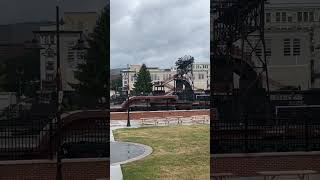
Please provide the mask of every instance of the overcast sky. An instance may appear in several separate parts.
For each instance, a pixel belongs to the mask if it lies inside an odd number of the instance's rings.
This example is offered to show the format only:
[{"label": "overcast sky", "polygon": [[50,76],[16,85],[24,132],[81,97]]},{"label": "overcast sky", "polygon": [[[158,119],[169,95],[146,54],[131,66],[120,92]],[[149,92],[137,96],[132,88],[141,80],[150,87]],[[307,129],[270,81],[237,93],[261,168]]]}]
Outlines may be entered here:
[{"label": "overcast sky", "polygon": [[196,61],[203,62],[209,62],[210,49],[209,45],[210,39],[210,33],[209,0],[120,0],[111,0],[111,68],[126,67],[126,64],[140,64],[145,63],[149,66],[168,67],[172,67],[179,56],[190,55],[194,57]]},{"label": "overcast sky", "polygon": [[[209,27],[209,6],[210,0],[111,0],[111,67],[124,67],[128,64],[138,64],[145,63],[151,66],[169,67],[173,65],[177,58],[187,54],[194,56],[196,61],[205,62],[209,62]],[[58,0],[0,0],[1,13],[0,20],[0,24],[11,24],[21,22],[32,22],[54,20],[55,16],[55,6]],[[60,0],[59,4],[62,12],[67,11],[100,11],[106,4],[108,0]],[[319,2],[319,0],[271,0],[272,3],[279,2]]]},{"label": "overcast sky", "polygon": [[[55,7],[57,4],[58,0],[0,0],[1,13],[0,20],[0,24],[11,24],[19,22],[32,22],[46,20],[44,21],[51,20],[55,20]],[[59,4],[61,9],[61,12],[66,11],[100,11],[102,7],[106,5],[107,0],[59,0]]]}]

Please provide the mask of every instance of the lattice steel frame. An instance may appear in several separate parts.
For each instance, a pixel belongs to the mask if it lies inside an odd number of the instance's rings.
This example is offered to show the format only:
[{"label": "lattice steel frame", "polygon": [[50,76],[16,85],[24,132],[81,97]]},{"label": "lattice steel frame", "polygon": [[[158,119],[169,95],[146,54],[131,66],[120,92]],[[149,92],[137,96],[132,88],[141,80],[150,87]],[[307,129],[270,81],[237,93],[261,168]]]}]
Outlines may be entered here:
[{"label": "lattice steel frame", "polygon": [[[220,67],[213,67],[218,65],[213,62],[217,59],[224,59],[231,69],[234,65],[232,54],[236,42],[240,42],[241,58],[243,63],[253,64],[252,68],[256,71],[258,75],[256,81],[262,81],[262,76],[265,76],[264,80],[265,80],[267,99],[269,99],[269,82],[266,55],[266,51],[264,35],[264,23],[265,19],[264,14],[264,6],[265,0],[211,0],[210,10],[211,14],[211,63],[213,66],[210,73],[214,75],[214,69]],[[211,104],[214,109],[214,101],[216,92],[215,85],[216,82],[214,76],[211,79],[212,89],[211,87],[212,97]],[[247,62],[248,60],[244,58],[248,52],[250,57],[257,54],[257,47],[260,45],[262,52],[262,56],[258,56],[254,59],[249,60],[255,62]],[[241,96],[248,97],[251,93],[242,93]],[[249,51],[245,52],[245,45],[249,46]],[[247,89],[249,89],[251,85],[249,84]],[[255,84],[257,82],[252,82],[251,84]],[[255,42],[251,42],[253,38]],[[245,71],[240,74],[246,73]]]}]

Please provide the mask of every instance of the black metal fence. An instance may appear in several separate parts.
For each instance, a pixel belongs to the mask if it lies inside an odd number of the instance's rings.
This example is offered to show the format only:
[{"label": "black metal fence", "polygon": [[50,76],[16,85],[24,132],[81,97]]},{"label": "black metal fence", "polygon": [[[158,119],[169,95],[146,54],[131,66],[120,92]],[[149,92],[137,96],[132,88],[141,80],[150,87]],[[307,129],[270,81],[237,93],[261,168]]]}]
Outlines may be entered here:
[{"label": "black metal fence", "polygon": [[[86,119],[79,121],[75,120],[74,122],[70,123],[62,121],[62,130],[58,131],[57,127],[57,123],[54,117],[54,113],[45,117],[28,112],[23,116],[20,111],[18,117],[12,114],[8,114],[1,116],[3,117],[0,121],[0,160],[12,160],[35,159],[50,159],[55,158],[58,144],[57,143],[58,138],[61,138],[61,142],[63,158],[79,158],[102,157],[107,157],[109,154],[109,124],[106,120],[108,118]],[[56,133],[61,132],[60,136]]]},{"label": "black metal fence", "polygon": [[[305,151],[320,151],[320,120],[318,117],[319,112],[315,112],[311,113],[306,109],[300,113],[292,112],[287,111],[287,115],[283,115],[282,111],[282,118],[272,118],[269,120],[262,121],[253,117],[242,118],[242,119],[235,122],[228,122],[221,120],[223,119],[211,121],[211,153],[215,154],[232,153],[247,153],[270,152],[282,152]],[[292,113],[295,113],[294,117]]]}]

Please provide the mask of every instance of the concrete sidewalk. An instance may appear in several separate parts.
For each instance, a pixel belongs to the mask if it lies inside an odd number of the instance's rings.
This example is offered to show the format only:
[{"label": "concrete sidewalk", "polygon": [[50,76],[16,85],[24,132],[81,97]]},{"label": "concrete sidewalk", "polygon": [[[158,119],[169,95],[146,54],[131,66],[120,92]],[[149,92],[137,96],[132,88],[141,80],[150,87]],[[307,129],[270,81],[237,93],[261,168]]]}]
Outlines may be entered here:
[{"label": "concrete sidewalk", "polygon": [[[121,167],[120,165],[114,165],[110,164],[110,179],[113,180],[123,180],[123,176],[122,172]],[[113,130],[118,129],[118,127],[112,127],[112,126],[111,124],[110,133],[110,142],[114,142],[115,140],[113,134]]]},{"label": "concrete sidewalk", "polygon": [[[121,168],[121,165],[117,164],[114,165],[110,164],[110,179],[113,180],[123,180],[123,176]],[[115,142],[114,136],[113,133],[114,130],[122,128],[128,128],[126,123],[128,122],[124,121],[111,121],[110,128],[110,142]],[[139,124],[132,121],[131,123],[131,127],[129,128],[138,128],[139,126]]]}]

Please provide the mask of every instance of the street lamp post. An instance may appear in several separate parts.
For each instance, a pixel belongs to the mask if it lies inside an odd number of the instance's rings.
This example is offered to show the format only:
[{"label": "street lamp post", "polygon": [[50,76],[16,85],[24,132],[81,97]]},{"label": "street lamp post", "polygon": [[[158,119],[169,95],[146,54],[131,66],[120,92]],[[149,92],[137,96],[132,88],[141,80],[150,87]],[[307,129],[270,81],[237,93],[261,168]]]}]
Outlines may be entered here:
[{"label": "street lamp post", "polygon": [[60,32],[59,11],[59,7],[57,4],[56,9],[56,47],[57,61],[56,84],[56,109],[57,129],[57,137],[58,135],[57,142],[57,165],[56,163],[57,169],[56,176],[56,180],[61,180],[63,179],[62,170],[62,165],[61,158],[62,160],[61,152],[62,154],[61,143],[61,119],[60,104],[60,100],[62,99],[61,87],[61,79],[60,60]]},{"label": "street lamp post", "polygon": [[[62,169],[62,161],[61,163],[62,155],[62,151],[61,142],[62,136],[61,131],[62,127],[61,114],[61,106],[63,95],[61,78],[60,57],[60,33],[65,33],[60,31],[59,7],[57,4],[56,9],[56,29],[54,33],[56,34],[56,53],[53,53],[51,48],[49,44],[49,48],[46,51],[47,57],[52,57],[55,55],[57,56],[56,63],[56,76],[55,80],[56,86],[56,116],[57,130],[56,153],[57,158],[56,167],[57,167],[56,172],[56,180],[63,180]],[[84,50],[89,48],[84,42],[82,35],[82,32],[75,31],[74,33],[80,34],[80,38],[77,43],[75,47],[71,49],[78,50]],[[40,44],[35,36],[30,45],[28,43],[26,49],[36,49],[40,50],[45,49]],[[41,33],[41,31],[37,32],[38,31],[34,31],[34,33]]]},{"label": "street lamp post", "polygon": [[210,82],[211,74],[209,74],[209,71],[211,70],[207,70],[207,89],[210,89]]},{"label": "street lamp post", "polygon": [[130,119],[130,103],[129,99],[130,85],[129,87],[130,80],[129,71],[130,67],[129,69],[129,63],[127,66],[127,77],[128,81],[127,84],[128,82],[127,86],[128,90],[127,88],[127,104],[128,102],[127,109],[127,127],[130,127],[131,126]]},{"label": "street lamp post", "polygon": [[[62,161],[61,163],[62,155],[62,149],[61,142],[62,136],[61,131],[62,127],[61,114],[61,105],[63,97],[61,74],[60,61],[60,29],[59,6],[56,6],[56,33],[57,41],[56,39],[57,45],[56,44],[57,51],[56,49],[57,59],[57,71],[56,76],[57,94],[56,98],[57,104],[57,121],[58,127],[57,131],[58,137],[58,141],[57,146],[58,144],[57,155],[57,173],[56,180],[63,180],[62,169]],[[76,50],[85,50],[89,48],[85,43],[82,34],[82,32],[80,32],[80,38],[77,42],[77,44],[71,49]]]}]

